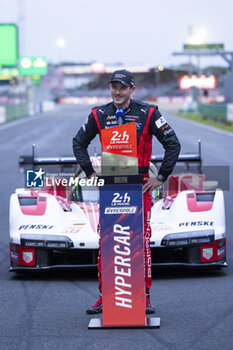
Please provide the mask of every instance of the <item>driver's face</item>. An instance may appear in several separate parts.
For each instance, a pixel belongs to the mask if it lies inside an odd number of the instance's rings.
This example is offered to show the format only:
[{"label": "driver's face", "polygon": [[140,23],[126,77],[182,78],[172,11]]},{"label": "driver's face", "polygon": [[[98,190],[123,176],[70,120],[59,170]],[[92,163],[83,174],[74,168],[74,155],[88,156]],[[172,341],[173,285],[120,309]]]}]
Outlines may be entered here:
[{"label": "driver's face", "polygon": [[135,89],[135,87],[128,87],[117,81],[115,82],[110,83],[110,89],[112,97],[114,104],[117,108],[127,108],[130,102],[130,98],[132,93]]}]

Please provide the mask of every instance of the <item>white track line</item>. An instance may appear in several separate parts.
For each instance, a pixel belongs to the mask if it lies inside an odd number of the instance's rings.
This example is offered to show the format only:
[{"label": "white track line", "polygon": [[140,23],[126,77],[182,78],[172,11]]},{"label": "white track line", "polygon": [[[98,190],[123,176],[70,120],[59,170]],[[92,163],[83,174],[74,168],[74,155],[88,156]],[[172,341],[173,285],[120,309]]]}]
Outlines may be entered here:
[{"label": "white track line", "polygon": [[12,127],[25,123],[25,122],[34,120],[42,117],[42,115],[36,115],[38,116],[29,117],[31,116],[21,118],[14,121],[11,121],[7,122],[2,125],[0,125],[0,131],[11,128]]}]

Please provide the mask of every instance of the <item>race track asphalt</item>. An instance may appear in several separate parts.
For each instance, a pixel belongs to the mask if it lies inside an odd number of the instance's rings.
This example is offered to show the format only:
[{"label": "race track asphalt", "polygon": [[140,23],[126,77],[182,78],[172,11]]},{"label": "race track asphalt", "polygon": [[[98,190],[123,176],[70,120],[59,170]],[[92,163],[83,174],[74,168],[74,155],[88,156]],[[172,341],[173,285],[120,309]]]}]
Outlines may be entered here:
[{"label": "race track asphalt", "polygon": [[[84,311],[98,298],[96,271],[64,272],[33,276],[29,275],[21,276],[9,272],[9,246],[8,217],[9,197],[16,187],[23,186],[23,176],[18,169],[18,159],[20,155],[30,155],[32,143],[36,143],[36,154],[42,156],[72,155],[72,138],[90,111],[89,106],[64,107],[55,112],[6,124],[0,126],[0,178],[1,182],[0,209],[0,298],[0,350],[74,350],[92,350],[96,349],[117,350],[131,349],[156,350],[233,350],[233,242],[232,232],[233,222],[233,169],[233,135],[228,134],[181,119],[165,115],[170,124],[174,127],[182,145],[182,152],[197,151],[197,140],[201,139],[204,165],[230,166],[230,187],[226,184],[225,198],[227,225],[227,252],[229,268],[219,271],[202,272],[181,269],[153,270],[153,283],[151,291],[151,300],[157,311],[156,315],[161,318],[161,329],[138,329],[88,330],[89,317]],[[97,137],[90,147],[90,154],[100,151],[99,141]],[[155,139],[152,152],[161,154],[162,148]]]}]

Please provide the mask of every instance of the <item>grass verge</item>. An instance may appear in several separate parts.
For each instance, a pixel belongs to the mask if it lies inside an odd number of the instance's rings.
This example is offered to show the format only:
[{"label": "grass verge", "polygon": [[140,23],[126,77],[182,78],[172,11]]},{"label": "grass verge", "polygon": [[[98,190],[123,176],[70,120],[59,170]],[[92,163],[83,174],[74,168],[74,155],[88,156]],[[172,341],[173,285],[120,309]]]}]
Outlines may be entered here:
[{"label": "grass verge", "polygon": [[221,123],[216,122],[211,120],[205,119],[203,117],[199,112],[195,111],[193,112],[183,112],[177,113],[179,112],[172,113],[176,116],[190,120],[192,120],[203,124],[208,125],[215,127],[219,129],[225,130],[231,132],[233,132],[233,123],[230,124],[232,125],[228,125]]}]

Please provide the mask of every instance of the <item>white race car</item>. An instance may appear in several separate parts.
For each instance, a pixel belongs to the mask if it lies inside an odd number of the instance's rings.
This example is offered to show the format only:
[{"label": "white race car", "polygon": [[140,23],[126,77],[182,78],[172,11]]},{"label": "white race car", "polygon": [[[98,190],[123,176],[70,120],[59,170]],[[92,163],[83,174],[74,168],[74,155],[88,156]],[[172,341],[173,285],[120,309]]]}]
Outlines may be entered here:
[{"label": "white race car", "polygon": [[[63,178],[55,177],[53,181],[49,180],[43,188],[29,189],[22,188],[15,191],[10,200],[10,271],[20,272],[30,270],[65,269],[90,268],[97,265],[99,238],[97,231],[99,216],[98,191],[95,186],[91,189],[81,186],[73,186],[71,190],[64,190]],[[222,189],[216,189],[216,183],[206,181],[205,175],[201,173],[201,153],[180,155],[178,161],[187,163],[194,162],[199,163],[199,170],[198,174],[190,173],[175,174],[170,176],[165,187],[153,191],[153,203],[151,215],[151,223],[152,235],[151,239],[152,259],[153,266],[157,265],[164,266],[175,265],[210,268],[226,267],[226,246],[224,200]],[[73,157],[44,158],[20,157],[20,164],[25,168],[41,169],[46,165],[56,164],[62,169],[67,166],[73,166],[77,163]],[[156,168],[154,164],[161,161],[163,157],[155,156],[151,159],[150,176],[156,176]],[[100,168],[100,157],[92,157],[92,162],[97,172]],[[85,177],[81,169],[78,173],[79,178]]]}]

